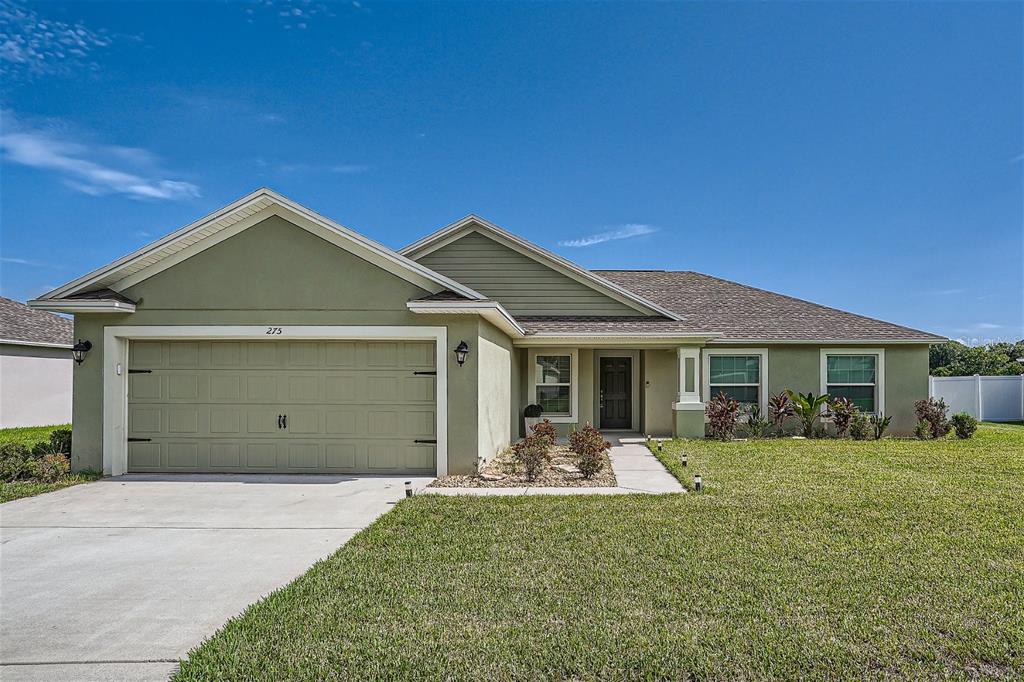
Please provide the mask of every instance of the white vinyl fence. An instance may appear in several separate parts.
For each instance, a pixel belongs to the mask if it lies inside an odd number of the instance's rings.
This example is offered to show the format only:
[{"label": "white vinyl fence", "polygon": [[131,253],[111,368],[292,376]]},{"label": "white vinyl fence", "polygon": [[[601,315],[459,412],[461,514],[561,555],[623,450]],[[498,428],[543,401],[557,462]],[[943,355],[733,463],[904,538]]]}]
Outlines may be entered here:
[{"label": "white vinyl fence", "polygon": [[929,377],[929,392],[931,397],[944,399],[949,408],[949,413],[966,412],[978,419],[988,421],[1024,421],[1024,374],[1017,376],[993,376]]}]

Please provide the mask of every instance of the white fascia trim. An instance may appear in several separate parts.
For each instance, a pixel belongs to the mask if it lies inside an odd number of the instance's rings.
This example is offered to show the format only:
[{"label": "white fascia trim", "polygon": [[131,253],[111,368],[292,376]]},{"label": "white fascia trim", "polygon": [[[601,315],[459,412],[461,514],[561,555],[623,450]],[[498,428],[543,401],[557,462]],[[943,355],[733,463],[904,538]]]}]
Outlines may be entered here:
[{"label": "white fascia trim", "polygon": [[[875,390],[875,399],[876,413],[885,416],[885,353],[884,348],[867,348],[863,347],[853,348],[830,348],[822,348],[819,352],[820,363],[819,378],[819,389],[821,394],[827,394],[827,355],[877,355]],[[822,405],[823,414],[827,412],[827,405]]]},{"label": "white fascia trim", "polygon": [[[473,299],[484,299],[483,295],[404,256],[366,237],[308,209],[267,188],[262,188],[142,248],[44,295],[40,299],[53,299],[83,290],[101,280],[116,276],[117,270],[147,258],[156,259],[144,269],[130,275],[125,280],[135,284],[145,278],[143,271],[160,272],[156,265],[171,256],[160,256],[154,253],[185,239],[215,223],[228,219],[236,212],[256,207],[257,212],[240,221],[244,226],[228,234],[233,234],[261,220],[269,214],[276,214],[286,218],[299,218],[309,222],[299,226],[308,229],[313,226],[320,228],[315,234],[339,246],[346,241],[360,246],[380,265],[393,273],[418,285],[428,282],[437,287],[451,290]],[[188,248],[186,257],[204,250],[218,241],[206,237]],[[229,229],[234,223],[226,223],[223,229]],[[290,215],[280,213],[280,209],[287,211]]]},{"label": "white fascia trim", "polygon": [[47,299],[43,298],[28,301],[26,305],[30,308],[55,312],[78,313],[134,313],[136,309],[135,304],[117,300],[87,300]]},{"label": "white fascia trim", "polygon": [[700,345],[706,342],[710,337],[706,334],[687,336],[676,335],[668,336],[660,334],[612,333],[602,334],[551,334],[550,335],[536,334],[513,340],[515,346],[553,346],[572,345],[584,347],[614,344],[618,347],[625,345],[634,346],[657,346]]},{"label": "white fascia trim", "polygon": [[500,303],[493,301],[470,301],[465,303],[446,301],[408,301],[407,308],[411,311],[418,314],[479,314],[503,331],[513,337],[521,337],[525,336],[525,331]]},{"label": "white fascia trim", "polygon": [[769,382],[768,377],[768,357],[769,351],[768,347],[731,348],[707,348],[702,351],[702,396],[705,401],[712,399],[710,380],[710,356],[737,356],[742,355],[751,356],[755,355],[759,357],[759,382],[758,386],[759,406],[763,415],[768,415],[767,404]]},{"label": "white fascia trim", "polygon": [[206,340],[210,339],[313,340],[352,339],[367,340],[431,340],[435,342],[436,368],[436,455],[437,477],[448,475],[448,401],[447,328],[442,326],[289,326],[275,327],[245,325],[201,326],[105,326],[104,331],[103,360],[103,469],[105,475],[116,476],[127,472],[128,348],[132,339]]},{"label": "white fascia trim", "polygon": [[806,339],[775,339],[763,338],[731,339],[717,338],[709,343],[720,344],[759,344],[782,345],[818,345],[825,346],[859,344],[886,345],[906,345],[937,344],[946,342],[950,339],[923,338],[912,339],[834,339],[828,340]]},{"label": "white fascia trim", "polygon": [[570,372],[570,415],[542,415],[542,419],[547,419],[553,423],[579,423],[579,386],[580,380],[579,371],[578,348],[536,348],[529,351],[527,368],[529,373],[528,384],[530,388],[528,399],[530,404],[536,403],[536,373],[535,368],[537,355],[567,355],[571,357]]},{"label": "white fascia trim", "polygon": [[413,258],[422,257],[481,227],[491,234],[485,236],[497,238],[498,242],[575,280],[642,312],[653,312],[676,321],[681,319],[677,314],[604,278],[589,271],[556,254],[519,237],[478,216],[470,215],[399,250],[400,254]]},{"label": "white fascia trim", "polygon": [[68,344],[44,342],[38,342],[21,340],[5,339],[0,338],[0,344],[36,347],[71,349],[73,344]]}]

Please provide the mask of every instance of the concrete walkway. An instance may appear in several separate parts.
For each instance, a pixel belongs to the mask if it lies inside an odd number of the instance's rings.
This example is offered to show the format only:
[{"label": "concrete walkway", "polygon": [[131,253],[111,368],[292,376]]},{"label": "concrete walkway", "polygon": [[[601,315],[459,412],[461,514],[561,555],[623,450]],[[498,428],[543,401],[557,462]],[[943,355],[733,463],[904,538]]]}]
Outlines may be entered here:
[{"label": "concrete walkway", "polygon": [[[20,680],[166,680],[186,653],[250,604],[305,572],[315,561],[330,554],[404,497],[404,477],[271,475],[178,475],[125,475],[0,505],[0,678],[5,682]],[[420,487],[433,479],[417,478],[413,484]]]},{"label": "concrete walkway", "polygon": [[462,495],[497,496],[538,495],[612,495],[646,493],[678,493],[686,491],[676,478],[670,474],[645,445],[645,438],[639,434],[606,434],[606,438],[613,444],[609,454],[613,471],[619,484],[615,487],[543,487],[533,486],[496,488],[421,488],[418,492],[451,496]]}]

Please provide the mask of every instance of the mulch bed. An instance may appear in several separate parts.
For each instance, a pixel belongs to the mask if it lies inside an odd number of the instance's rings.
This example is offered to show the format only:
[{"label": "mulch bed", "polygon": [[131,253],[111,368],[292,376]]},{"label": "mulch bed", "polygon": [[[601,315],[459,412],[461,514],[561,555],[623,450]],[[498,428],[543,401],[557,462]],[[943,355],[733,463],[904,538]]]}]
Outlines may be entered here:
[{"label": "mulch bed", "polygon": [[[510,448],[500,453],[492,460],[476,475],[453,475],[440,478],[430,484],[430,487],[491,488],[525,487],[615,487],[617,483],[607,453],[603,454],[604,466],[592,479],[584,479],[579,472],[568,473],[555,468],[559,465],[576,465],[577,457],[569,448],[563,445],[554,445],[552,449],[552,460],[537,476],[533,481],[529,481],[516,460]],[[499,480],[485,480],[480,474],[504,477]]]}]

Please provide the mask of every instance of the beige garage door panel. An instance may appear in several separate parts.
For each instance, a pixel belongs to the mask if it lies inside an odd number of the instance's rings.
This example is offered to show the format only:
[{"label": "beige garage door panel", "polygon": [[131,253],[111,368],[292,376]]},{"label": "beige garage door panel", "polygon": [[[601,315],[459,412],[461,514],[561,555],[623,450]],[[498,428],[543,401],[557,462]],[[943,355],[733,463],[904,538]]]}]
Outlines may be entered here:
[{"label": "beige garage door panel", "polygon": [[130,346],[129,411],[129,470],[139,472],[169,471],[434,473],[437,448],[431,443],[415,443],[436,439],[434,348],[433,342],[133,342]]}]

